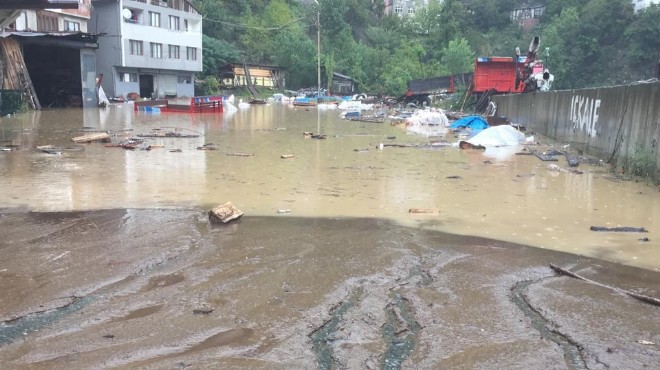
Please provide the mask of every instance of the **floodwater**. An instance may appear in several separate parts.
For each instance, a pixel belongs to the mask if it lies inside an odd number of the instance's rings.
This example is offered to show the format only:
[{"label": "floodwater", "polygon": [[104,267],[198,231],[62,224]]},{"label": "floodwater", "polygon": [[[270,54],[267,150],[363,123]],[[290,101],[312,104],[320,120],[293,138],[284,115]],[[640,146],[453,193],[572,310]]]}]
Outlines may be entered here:
[{"label": "floodwater", "polygon": [[[221,115],[155,114],[134,112],[131,103],[101,109],[40,111],[0,119],[0,143],[18,145],[20,150],[0,152],[0,207],[48,211],[61,211],[128,208],[209,209],[229,200],[249,216],[308,217],[361,217],[390,219],[406,226],[422,227],[451,233],[485,237],[598,258],[633,266],[660,271],[660,193],[657,188],[641,182],[617,180],[605,166],[580,165],[581,174],[547,171],[548,163],[531,156],[515,156],[520,147],[494,151],[463,151],[450,147],[422,147],[430,142],[428,135],[408,133],[402,126],[341,120],[337,111],[321,111],[278,104],[258,105]],[[70,138],[84,134],[83,129],[109,130],[123,137],[151,133],[153,129],[183,129],[182,133],[201,135],[196,138],[150,138],[147,143],[164,147],[151,150],[127,150],[96,143],[82,145],[84,151],[65,151],[58,155],[42,153],[33,148],[38,145],[73,146]],[[616,227],[645,227],[650,233],[605,233],[589,231],[591,226]],[[326,140],[304,138],[303,131],[317,132],[319,127]],[[408,213],[413,208],[434,209],[438,211],[430,214]],[[196,150],[207,142],[217,145],[218,151]],[[396,147],[387,144],[415,144],[421,147]],[[451,143],[459,140],[451,134],[443,138]],[[553,143],[537,136],[536,140],[549,145]],[[567,168],[562,157],[557,164]],[[386,144],[383,150],[378,149],[379,142]],[[287,153],[295,157],[281,159]]]},{"label": "floodwater", "polygon": [[[130,105],[84,110],[44,111],[0,119],[1,146],[17,149],[0,153],[0,361],[4,369],[433,369],[478,368],[501,369],[660,368],[660,309],[624,294],[622,290],[652,297],[659,297],[658,190],[642,183],[615,180],[605,167],[580,164],[581,174],[551,171],[535,157],[514,155],[522,147],[495,152],[463,151],[447,146],[433,146],[424,129],[413,135],[400,126],[339,120],[337,111],[316,111],[273,104],[222,115],[154,114],[135,113]],[[200,137],[149,139],[152,150],[131,150],[94,143],[52,155],[35,150],[35,145],[74,146],[70,138],[84,134],[82,130],[109,130],[121,136],[135,136],[159,129],[193,133]],[[206,211],[228,200],[246,213],[242,220],[225,225],[210,225]],[[647,227],[650,233],[602,233],[589,231],[591,225]],[[548,265],[556,264],[599,284],[558,275]],[[303,131],[320,131],[327,139],[305,138]],[[212,142],[218,150],[197,150]],[[435,213],[410,213],[414,207]]]}]

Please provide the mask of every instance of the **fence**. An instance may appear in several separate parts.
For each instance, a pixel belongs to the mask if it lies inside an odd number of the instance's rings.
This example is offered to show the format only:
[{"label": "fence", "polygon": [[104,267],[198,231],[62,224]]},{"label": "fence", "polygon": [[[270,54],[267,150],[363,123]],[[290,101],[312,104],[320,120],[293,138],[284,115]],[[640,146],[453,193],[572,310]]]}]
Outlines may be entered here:
[{"label": "fence", "polygon": [[660,141],[660,84],[657,80],[652,82],[601,88],[544,92],[499,96],[492,97],[497,105],[497,116],[507,116],[511,122],[524,125],[529,129],[561,142],[568,143],[590,155],[603,159],[628,172],[649,172],[633,174],[648,175],[656,179],[660,179],[660,152],[658,148]]}]

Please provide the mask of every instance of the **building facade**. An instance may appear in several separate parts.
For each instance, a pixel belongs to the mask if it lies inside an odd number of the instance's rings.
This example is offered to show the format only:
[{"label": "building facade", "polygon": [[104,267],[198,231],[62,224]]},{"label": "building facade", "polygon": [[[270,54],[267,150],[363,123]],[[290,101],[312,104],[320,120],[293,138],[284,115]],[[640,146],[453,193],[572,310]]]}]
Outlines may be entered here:
[{"label": "building facade", "polygon": [[515,7],[511,14],[511,19],[515,22],[519,24],[525,31],[529,31],[532,28],[540,23],[540,20],[545,11],[546,5],[544,1],[539,1],[532,3],[525,3],[519,6]]},{"label": "building facade", "polygon": [[[69,107],[94,106],[98,103],[96,98],[95,83],[96,68],[95,51],[98,46],[95,35],[89,34],[87,26],[91,15],[91,0],[78,0],[71,2],[60,2],[67,7],[59,8],[42,8],[29,2],[24,3],[25,9],[19,9],[11,22],[5,22],[0,36],[6,66],[13,72],[6,75],[2,85],[6,88],[19,84],[8,79],[31,81],[27,98],[30,106],[37,109],[44,107]],[[46,7],[51,3],[43,2]]]},{"label": "building facade", "polygon": [[651,5],[652,4],[660,4],[660,0],[632,0],[634,7],[635,12],[637,12]]},{"label": "building facade", "polygon": [[137,94],[143,98],[166,98],[194,96],[194,73],[202,71],[202,16],[188,0],[94,0],[90,28],[99,35],[97,57],[97,71],[103,74],[102,86],[108,96],[115,97],[126,97],[130,94]]},{"label": "building facade", "polygon": [[384,0],[384,15],[396,15],[400,17],[413,16],[418,9],[428,6],[428,0]]}]

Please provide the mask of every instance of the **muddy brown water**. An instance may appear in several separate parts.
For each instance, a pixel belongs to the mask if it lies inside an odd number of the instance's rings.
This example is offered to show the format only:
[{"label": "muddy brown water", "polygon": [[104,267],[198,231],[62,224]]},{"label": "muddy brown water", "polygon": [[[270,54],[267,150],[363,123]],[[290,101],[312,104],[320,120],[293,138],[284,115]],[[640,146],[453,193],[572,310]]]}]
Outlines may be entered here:
[{"label": "muddy brown water", "polygon": [[[288,210],[278,217],[365,217],[390,219],[407,226],[417,226],[464,235],[474,235],[599,258],[660,271],[660,193],[656,187],[632,181],[617,180],[605,167],[581,164],[582,175],[547,170],[548,164],[533,157],[514,155],[520,148],[480,151],[462,151],[452,148],[425,149],[388,147],[378,151],[377,144],[429,144],[430,138],[387,124],[365,123],[340,120],[337,111],[322,111],[317,122],[317,110],[273,104],[253,106],[235,113],[221,115],[153,114],[135,113],[129,103],[103,109],[42,111],[0,119],[0,140],[20,146],[20,150],[0,153],[0,207],[19,207],[43,211],[62,211],[119,208],[210,208],[229,200],[249,215],[276,215],[279,210]],[[147,143],[164,147],[148,151],[109,148],[101,144],[82,145],[84,152],[65,151],[60,155],[40,153],[33,148],[37,145],[72,146],[71,137],[82,135],[82,127],[111,131],[126,136],[151,133],[153,129],[183,128],[183,133],[203,135],[188,139],[150,139]],[[590,226],[614,227],[618,226],[645,227],[649,234],[591,232]],[[304,139],[303,131],[316,131],[319,124],[326,140]],[[410,214],[410,208],[436,208],[439,214]],[[206,143],[217,144],[217,151],[203,151],[195,149]],[[254,154],[250,157],[232,156],[227,153]],[[455,143],[458,139],[450,135],[444,139]],[[565,160],[560,157],[559,165],[566,168]],[[294,158],[282,159],[284,154],[293,154]],[[561,151],[563,143],[555,143]]]},{"label": "muddy brown water", "polygon": [[[7,369],[135,368],[154,369],[325,369],[548,368],[660,368],[660,310],[611,289],[556,275],[548,266],[552,262],[600,283],[654,297],[660,297],[657,249],[657,189],[640,183],[617,181],[603,167],[582,165],[583,175],[546,171],[547,164],[531,157],[444,148],[375,147],[380,143],[425,144],[431,139],[388,124],[358,123],[339,120],[335,111],[322,112],[318,124],[316,111],[276,105],[258,106],[222,116],[154,115],[135,114],[128,105],[101,110],[47,111],[1,119],[2,139],[19,146],[19,150],[0,153],[0,256],[0,364]],[[151,144],[164,146],[153,150],[126,150],[93,143],[58,155],[35,152],[34,145],[68,146],[83,126],[137,135],[158,128],[181,127],[205,135],[187,139],[154,139]],[[222,227],[209,225],[206,211],[228,200],[246,213],[242,220]],[[648,234],[594,233],[589,226],[646,226]],[[304,139],[302,131],[316,131],[319,122],[327,140]],[[438,208],[437,214],[411,214],[409,208]],[[205,143],[215,143],[217,151],[196,150]],[[254,156],[226,155],[245,152]]]}]

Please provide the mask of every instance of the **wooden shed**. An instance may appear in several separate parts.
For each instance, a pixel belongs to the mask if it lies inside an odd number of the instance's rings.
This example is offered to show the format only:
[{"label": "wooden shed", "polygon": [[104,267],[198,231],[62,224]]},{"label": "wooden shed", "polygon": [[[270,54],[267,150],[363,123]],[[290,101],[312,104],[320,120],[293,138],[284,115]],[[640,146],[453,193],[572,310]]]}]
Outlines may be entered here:
[{"label": "wooden shed", "polygon": [[220,81],[223,86],[233,87],[250,86],[284,88],[285,84],[284,75],[280,67],[267,65],[243,64],[229,64],[220,68],[219,74],[220,76]]}]

